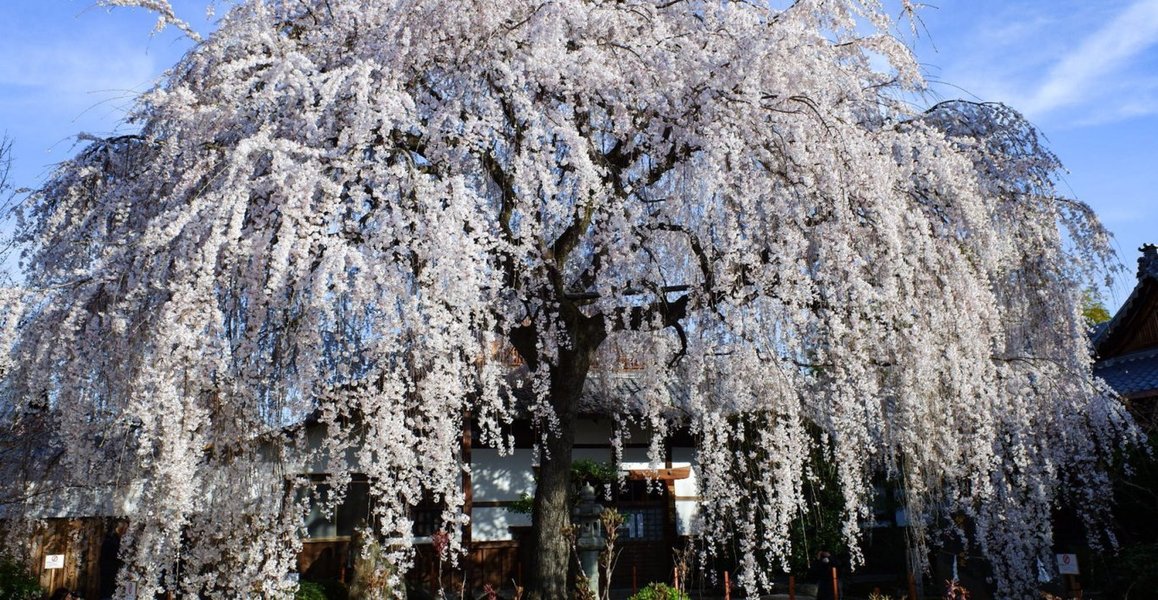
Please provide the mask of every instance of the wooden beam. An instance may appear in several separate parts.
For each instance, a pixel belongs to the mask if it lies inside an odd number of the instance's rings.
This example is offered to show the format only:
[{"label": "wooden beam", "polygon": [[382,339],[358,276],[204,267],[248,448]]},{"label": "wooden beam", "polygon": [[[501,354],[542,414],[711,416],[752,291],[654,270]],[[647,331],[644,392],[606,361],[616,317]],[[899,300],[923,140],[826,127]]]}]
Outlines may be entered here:
[{"label": "wooden beam", "polygon": [[670,481],[686,479],[690,477],[691,471],[691,466],[686,467],[653,469],[629,469],[627,477],[630,480],[647,480]]}]

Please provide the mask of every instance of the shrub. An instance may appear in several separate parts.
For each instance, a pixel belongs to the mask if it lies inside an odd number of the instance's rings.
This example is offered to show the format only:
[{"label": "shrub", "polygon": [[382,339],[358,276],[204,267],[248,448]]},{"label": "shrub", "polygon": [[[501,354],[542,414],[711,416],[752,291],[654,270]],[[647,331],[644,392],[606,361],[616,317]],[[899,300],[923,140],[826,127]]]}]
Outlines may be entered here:
[{"label": "shrub", "polygon": [[17,563],[9,560],[0,560],[0,597],[9,600],[39,600],[44,593],[36,579],[25,569]]},{"label": "shrub", "polygon": [[301,581],[297,592],[295,593],[294,600],[349,600],[349,593],[344,583],[337,580],[329,579],[331,580],[309,581]]},{"label": "shrub", "polygon": [[322,585],[311,581],[301,581],[294,597],[295,600],[329,600]]},{"label": "shrub", "polygon": [[631,596],[629,600],[691,600],[689,595],[663,583],[652,583],[641,589],[635,594]]}]

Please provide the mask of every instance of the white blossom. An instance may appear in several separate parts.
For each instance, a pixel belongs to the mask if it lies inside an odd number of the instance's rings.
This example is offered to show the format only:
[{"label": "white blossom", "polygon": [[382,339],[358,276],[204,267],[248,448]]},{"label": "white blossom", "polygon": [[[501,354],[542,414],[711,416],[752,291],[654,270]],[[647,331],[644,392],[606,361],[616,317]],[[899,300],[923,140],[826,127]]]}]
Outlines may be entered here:
[{"label": "white blossom", "polygon": [[[1105,232],[1084,204],[1062,197],[1053,185],[1059,166],[1016,112],[1001,106],[951,102],[920,114],[898,99],[921,86],[915,59],[889,32],[893,25],[877,1],[815,0],[788,3],[598,1],[494,2],[266,0],[241,3],[141,101],[131,118],[141,133],[91,143],[33,196],[22,233],[28,248],[27,286],[41,295],[18,330],[4,391],[16,406],[47,398],[67,445],[71,477],[145,489],[132,507],[130,574],[144,597],[163,586],[218,597],[281,596],[299,544],[306,471],[333,473],[338,498],[353,468],[370,478],[375,533],[393,541],[391,560],[407,565],[411,507],[427,496],[445,502],[444,526],[457,533],[463,498],[458,447],[465,413],[479,419],[485,440],[503,444],[505,427],[524,409],[546,430],[557,422],[552,375],[577,347],[598,350],[589,385],[616,375],[612,351],[644,361],[637,398],[618,415],[660,430],[685,425],[701,440],[697,462],[709,550],[735,539],[746,560],[737,576],[749,593],[769,588],[769,565],[787,565],[787,530],[803,509],[810,423],[824,432],[845,500],[843,531],[855,548],[877,472],[901,480],[919,552],[933,523],[965,515],[1005,597],[1023,597],[1050,545],[1050,514],[1063,486],[1096,499],[1108,484],[1103,466],[1131,425],[1110,394],[1093,379],[1075,290],[1111,261]],[[521,386],[492,358],[495,347],[514,342],[530,366]],[[313,414],[327,431],[313,444],[299,424]],[[1093,523],[1105,516],[1102,505],[1079,503]],[[580,340],[573,320],[599,324]],[[167,23],[176,19],[166,1],[154,3]],[[516,343],[526,329],[537,334],[530,345]]]}]

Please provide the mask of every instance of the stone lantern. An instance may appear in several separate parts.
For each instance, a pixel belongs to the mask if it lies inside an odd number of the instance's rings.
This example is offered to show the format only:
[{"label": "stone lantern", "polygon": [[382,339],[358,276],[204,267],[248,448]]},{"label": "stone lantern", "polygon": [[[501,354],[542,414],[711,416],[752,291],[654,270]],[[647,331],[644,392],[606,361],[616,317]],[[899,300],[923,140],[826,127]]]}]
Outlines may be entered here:
[{"label": "stone lantern", "polygon": [[591,590],[595,597],[599,597],[599,554],[605,547],[605,540],[600,519],[603,507],[595,501],[594,487],[587,483],[579,492],[579,500],[572,513],[572,520],[578,533],[577,546],[581,566],[586,575]]}]

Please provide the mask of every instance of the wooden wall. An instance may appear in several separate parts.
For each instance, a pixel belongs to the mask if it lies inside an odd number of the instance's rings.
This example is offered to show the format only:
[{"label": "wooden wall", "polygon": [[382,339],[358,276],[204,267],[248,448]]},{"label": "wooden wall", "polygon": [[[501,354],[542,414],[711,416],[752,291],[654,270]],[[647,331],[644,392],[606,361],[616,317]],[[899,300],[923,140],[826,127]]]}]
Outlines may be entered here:
[{"label": "wooden wall", "polygon": [[[68,587],[87,599],[97,599],[100,583],[99,557],[102,541],[112,522],[103,518],[51,519],[42,523],[33,535],[32,554],[33,573],[47,593],[63,586]],[[486,584],[510,594],[516,584],[522,585],[528,559],[517,540],[473,542],[469,553],[456,569],[442,564],[441,586],[448,590],[458,590],[465,578],[469,591],[480,592]],[[624,540],[620,544],[621,553],[613,578],[613,586],[620,589],[640,588],[652,581],[671,582],[672,541],[636,542]],[[305,541],[297,564],[303,580],[323,581],[328,580],[349,581],[349,542],[345,540]],[[406,578],[412,585],[432,589],[439,585],[439,567],[430,544],[417,546],[415,565]],[[65,558],[63,569],[44,569],[45,555],[63,554]]]},{"label": "wooden wall", "polygon": [[[32,533],[29,559],[32,575],[38,579],[42,588],[49,593],[61,587],[66,587],[86,598],[98,598],[100,581],[99,558],[102,542],[111,522],[104,518],[75,518],[71,519],[50,519],[40,522]],[[50,555],[64,555],[63,568],[45,569],[45,558]],[[15,533],[5,530],[4,536]]]},{"label": "wooden wall", "polygon": [[[469,591],[481,591],[485,585],[490,585],[496,589],[512,590],[515,582],[521,580],[525,558],[519,554],[519,544],[515,541],[473,542],[469,554],[461,560],[457,568],[452,568],[449,563],[439,564],[430,544],[416,545],[415,564],[405,578],[411,586],[432,590],[440,587],[445,590],[459,590],[465,580]],[[336,580],[349,583],[352,577],[351,571],[350,542],[345,540],[327,540],[323,541],[305,541],[297,564],[303,580],[318,581]]]}]

